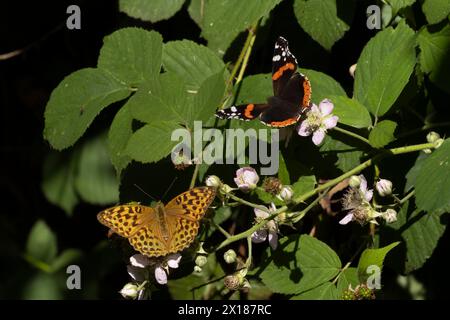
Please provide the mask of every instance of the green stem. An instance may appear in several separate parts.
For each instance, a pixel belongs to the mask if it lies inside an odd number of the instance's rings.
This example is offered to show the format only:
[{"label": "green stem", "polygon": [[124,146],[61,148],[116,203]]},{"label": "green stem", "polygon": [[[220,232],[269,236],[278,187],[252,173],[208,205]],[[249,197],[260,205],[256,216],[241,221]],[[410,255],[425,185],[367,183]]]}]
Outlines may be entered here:
[{"label": "green stem", "polygon": [[229,78],[227,82],[226,92],[228,92],[230,88],[242,62],[249,47],[252,36],[252,32],[250,30],[248,34],[248,35],[243,47],[237,60],[233,68]]},{"label": "green stem", "polygon": [[247,67],[249,58],[256,38],[256,34],[259,24],[259,19],[253,27],[249,30],[250,39],[248,45],[242,64],[238,77],[235,82],[238,83],[242,80],[246,67]]},{"label": "green stem", "polygon": [[231,236],[230,234],[212,219],[211,218],[211,222],[215,228],[219,230],[226,238],[230,238]]},{"label": "green stem", "polygon": [[196,163],[193,174],[191,180],[190,185],[190,189],[192,189],[195,185],[198,174],[200,164],[200,160],[198,163]]},{"label": "green stem", "polygon": [[[331,187],[349,177],[359,172],[387,156],[396,155],[418,151],[425,149],[434,149],[434,143],[424,143],[426,144],[421,144],[409,146],[390,149],[380,154],[379,154],[359,165],[353,169],[336,178],[331,180],[326,183],[319,186],[311,191],[299,196],[293,200],[293,204],[300,204],[312,196]],[[216,249],[216,251],[234,242],[252,235],[252,233],[258,230],[267,224],[267,222],[273,219],[281,213],[287,211],[287,206],[282,206],[267,218],[259,222],[249,229],[241,233],[232,236],[223,241]],[[266,207],[250,203],[231,194],[228,194],[229,197],[241,203],[260,209],[267,210]]]},{"label": "green stem", "polygon": [[296,223],[302,219],[306,214],[308,212],[326,195],[328,190],[318,197],[313,201],[303,210],[292,216],[291,219],[293,223]]},{"label": "green stem", "polygon": [[399,201],[398,201],[400,205],[404,204],[406,202],[413,196],[414,196],[415,192],[415,190],[411,190],[413,191],[409,191],[411,192],[407,194],[403,199],[399,199]]},{"label": "green stem", "polygon": [[332,282],[332,284],[336,284],[336,283],[341,275],[343,274],[343,272],[351,266],[351,264],[358,255],[366,245],[366,241],[364,241],[355,253],[346,264],[340,271],[339,273]]},{"label": "green stem", "polygon": [[352,137],[361,141],[369,145],[370,145],[370,141],[366,138],[359,135],[355,133],[344,129],[336,126],[336,127],[333,128],[333,130],[337,131]]},{"label": "green stem", "polygon": [[240,198],[231,193],[227,193],[226,195],[230,198],[242,204],[258,209],[266,211],[268,210],[268,208],[262,205],[255,204]]},{"label": "green stem", "polygon": [[245,268],[249,268],[251,266],[252,258],[252,243],[251,236],[248,236],[247,239],[248,251],[248,255],[246,261],[244,265]]}]

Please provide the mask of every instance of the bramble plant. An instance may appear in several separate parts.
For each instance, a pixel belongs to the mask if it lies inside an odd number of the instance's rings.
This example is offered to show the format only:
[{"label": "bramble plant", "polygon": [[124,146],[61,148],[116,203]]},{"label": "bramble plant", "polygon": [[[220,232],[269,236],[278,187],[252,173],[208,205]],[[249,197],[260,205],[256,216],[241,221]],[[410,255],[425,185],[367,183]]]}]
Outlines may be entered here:
[{"label": "bramble plant", "polygon": [[[174,196],[192,188],[206,185],[217,190],[215,200],[201,221],[196,240],[187,250],[163,257],[147,257],[137,252],[127,251],[129,280],[120,291],[125,298],[153,298],[166,289],[172,298],[268,298],[278,293],[290,299],[373,299],[383,294],[383,269],[388,268],[399,274],[409,274],[422,267],[433,252],[446,227],[443,215],[450,209],[450,141],[446,137],[450,124],[438,98],[450,96],[450,41],[449,4],[445,1],[378,1],[382,6],[381,27],[364,46],[344,87],[332,77],[318,70],[304,68],[302,56],[309,48],[297,42],[296,32],[305,32],[328,52],[351,28],[366,28],[365,22],[357,26],[351,24],[354,6],[338,8],[335,0],[295,0],[291,8],[298,22],[297,29],[286,34],[270,32],[271,12],[281,5],[280,0],[249,0],[191,1],[186,9],[181,1],[147,3],[143,1],[121,0],[120,10],[130,16],[152,22],[170,18],[179,10],[186,10],[201,30],[204,45],[190,40],[165,41],[158,31],[124,27],[105,37],[96,67],[84,68],[69,75],[54,89],[46,107],[44,137],[54,149],[65,153],[53,153],[47,158],[43,187],[46,198],[70,214],[81,200],[104,207],[138,201],[149,203],[133,185],[161,197],[174,179],[178,178],[169,193]],[[294,125],[283,128],[269,128],[259,121],[222,120],[213,116],[217,111],[231,106],[265,102],[273,93],[272,76],[264,71],[277,59],[270,57],[275,41],[280,35],[289,40],[290,50],[298,59],[301,73],[308,77],[312,90],[311,103]],[[264,176],[259,169],[268,163],[250,163],[249,159],[259,152],[255,140],[265,141],[265,155],[273,143],[279,143],[275,157],[278,168],[276,175]],[[234,143],[210,132],[209,137],[194,128],[194,122],[203,124],[200,129],[237,130],[243,134],[255,133],[243,143]],[[177,130],[185,130],[191,136],[189,150],[201,150],[189,156],[175,148],[180,144],[171,134]],[[104,132],[105,118],[97,119],[106,107],[118,110]],[[270,54],[253,63],[256,48],[266,48]],[[223,162],[224,150],[232,150],[233,158]],[[248,65],[254,65],[255,74],[248,74]],[[237,163],[237,157],[243,155],[244,163]],[[336,14],[341,8],[347,17]],[[274,130],[280,139],[271,139]],[[179,231],[172,228],[167,237]],[[207,155],[215,162],[203,161]],[[97,212],[85,212],[94,217]]]}]

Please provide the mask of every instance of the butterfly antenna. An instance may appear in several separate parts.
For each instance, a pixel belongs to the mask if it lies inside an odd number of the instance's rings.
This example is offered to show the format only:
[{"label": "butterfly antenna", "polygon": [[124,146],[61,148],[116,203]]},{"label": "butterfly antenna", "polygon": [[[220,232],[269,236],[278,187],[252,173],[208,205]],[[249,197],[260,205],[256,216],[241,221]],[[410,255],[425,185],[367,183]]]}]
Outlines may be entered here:
[{"label": "butterfly antenna", "polygon": [[170,190],[174,184],[178,177],[175,177],[167,189],[162,196],[161,199],[165,199],[164,198]]},{"label": "butterfly antenna", "polygon": [[152,199],[152,200],[157,201],[156,199],[145,191],[139,186],[136,184],[134,184],[134,186],[146,195]]}]

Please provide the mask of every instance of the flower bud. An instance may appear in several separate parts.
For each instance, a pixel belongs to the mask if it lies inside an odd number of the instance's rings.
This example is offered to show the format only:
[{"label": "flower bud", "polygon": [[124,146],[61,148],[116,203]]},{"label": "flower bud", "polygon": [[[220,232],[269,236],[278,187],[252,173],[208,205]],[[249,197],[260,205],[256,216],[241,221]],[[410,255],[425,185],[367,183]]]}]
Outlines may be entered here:
[{"label": "flower bud", "polygon": [[433,144],[434,144],[434,148],[436,149],[440,147],[444,141],[444,139],[440,138],[441,139],[437,139]]},{"label": "flower bud", "polygon": [[377,190],[379,195],[383,197],[392,194],[392,182],[386,179],[380,179],[376,184],[376,188]]},{"label": "flower bud", "polygon": [[254,168],[249,167],[245,167],[238,169],[236,172],[236,176],[234,180],[236,184],[241,190],[246,192],[255,189],[259,180],[259,177]]},{"label": "flower bud", "polygon": [[350,177],[349,182],[349,186],[353,188],[357,188],[359,187],[361,183],[361,179],[357,176],[354,175]]},{"label": "flower bud", "polygon": [[293,191],[291,187],[289,186],[283,186],[278,196],[282,201],[286,202],[290,202],[290,199],[291,201],[293,195]]},{"label": "flower bud", "polygon": [[195,273],[199,273],[202,272],[202,268],[197,265],[195,266],[194,267],[194,271]]},{"label": "flower bud", "polygon": [[207,261],[207,257],[203,255],[198,255],[195,260],[195,264],[199,267],[204,267],[202,266],[206,265]]},{"label": "flower bud", "polygon": [[127,283],[119,292],[124,298],[129,299],[135,299],[138,295],[139,291],[138,290],[138,286],[132,283]]},{"label": "flower bud", "polygon": [[350,66],[349,71],[350,75],[354,78],[357,65],[358,64],[352,64],[354,65]]},{"label": "flower bud", "polygon": [[220,187],[222,183],[219,177],[218,177],[214,175],[211,175],[206,178],[205,184],[210,187],[214,187],[216,188]]},{"label": "flower bud", "polygon": [[393,209],[387,209],[382,215],[382,216],[386,221],[388,223],[392,223],[396,221],[397,221],[397,212]]},{"label": "flower bud", "polygon": [[427,141],[427,142],[432,143],[433,143],[439,139],[440,139],[440,135],[437,133],[432,131],[428,133],[426,137]]},{"label": "flower bud", "polygon": [[224,259],[227,264],[230,264],[235,262],[237,257],[236,252],[234,250],[230,249],[224,253]]}]

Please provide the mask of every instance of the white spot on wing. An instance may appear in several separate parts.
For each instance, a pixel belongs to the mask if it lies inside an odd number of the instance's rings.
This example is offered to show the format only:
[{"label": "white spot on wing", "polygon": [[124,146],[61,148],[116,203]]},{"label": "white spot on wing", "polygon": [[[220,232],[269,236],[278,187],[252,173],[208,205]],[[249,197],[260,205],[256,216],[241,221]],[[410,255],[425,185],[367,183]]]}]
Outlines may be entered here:
[{"label": "white spot on wing", "polygon": [[280,60],[281,59],[280,55],[275,55],[272,60],[275,61],[275,62]]}]

